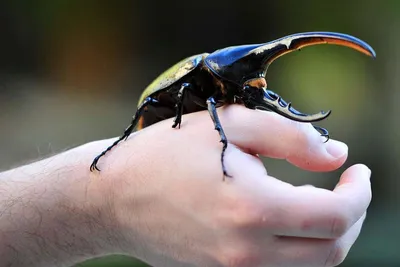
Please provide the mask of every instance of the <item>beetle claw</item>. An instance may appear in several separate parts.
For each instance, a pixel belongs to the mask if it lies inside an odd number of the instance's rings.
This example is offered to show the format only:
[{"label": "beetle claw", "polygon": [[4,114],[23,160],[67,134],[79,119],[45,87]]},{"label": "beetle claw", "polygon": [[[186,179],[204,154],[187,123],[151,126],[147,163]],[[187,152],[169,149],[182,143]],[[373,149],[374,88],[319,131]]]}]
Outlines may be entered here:
[{"label": "beetle claw", "polygon": [[313,125],[314,128],[319,132],[320,132],[320,133],[322,137],[326,137],[326,139],[324,143],[328,142],[330,138],[328,130],[324,128],[317,126]]},{"label": "beetle claw", "polygon": [[172,126],[172,128],[176,128],[178,125],[178,129],[180,129],[181,123],[180,119],[179,122],[177,118],[176,120],[175,118],[174,123]]},{"label": "beetle claw", "polygon": [[98,172],[102,171],[97,167],[97,163],[100,157],[101,156],[97,156],[93,161],[90,167],[90,171],[93,172],[95,170],[100,171]]},{"label": "beetle claw", "polygon": [[224,173],[223,180],[224,181],[225,181],[225,177],[232,178],[234,177],[230,175],[229,175],[226,170],[223,170],[223,175]]}]

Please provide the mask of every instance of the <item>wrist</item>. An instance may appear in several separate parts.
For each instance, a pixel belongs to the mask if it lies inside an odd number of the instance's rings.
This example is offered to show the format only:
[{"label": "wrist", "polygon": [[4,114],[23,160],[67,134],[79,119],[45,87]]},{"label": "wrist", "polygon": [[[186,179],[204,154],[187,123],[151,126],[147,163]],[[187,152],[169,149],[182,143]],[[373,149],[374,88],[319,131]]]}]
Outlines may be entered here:
[{"label": "wrist", "polygon": [[4,212],[0,218],[0,257],[13,264],[17,260],[20,265],[29,263],[31,266],[52,264],[71,265],[86,259],[107,254],[122,252],[122,239],[115,219],[112,201],[113,196],[108,175],[98,175],[89,171],[90,162],[104,146],[106,142],[101,141],[84,145],[41,161],[18,168],[8,172],[0,173],[0,207]]}]

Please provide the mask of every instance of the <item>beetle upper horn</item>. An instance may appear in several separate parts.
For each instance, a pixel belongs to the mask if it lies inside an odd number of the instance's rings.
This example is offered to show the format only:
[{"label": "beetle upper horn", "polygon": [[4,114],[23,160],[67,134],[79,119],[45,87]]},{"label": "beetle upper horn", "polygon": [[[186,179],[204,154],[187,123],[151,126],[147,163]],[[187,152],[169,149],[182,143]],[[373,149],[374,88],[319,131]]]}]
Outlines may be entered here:
[{"label": "beetle upper horn", "polygon": [[299,33],[287,36],[267,43],[259,44],[245,45],[229,47],[217,50],[205,58],[205,62],[210,69],[221,78],[229,80],[240,84],[245,81],[251,76],[263,73],[265,75],[269,65],[276,59],[283,55],[302,48],[308,46],[320,44],[334,44],[349,47],[372,57],[376,56],[375,51],[365,42],[355,37],[346,34],[329,32],[307,32],[305,33]]},{"label": "beetle upper horn", "polygon": [[371,57],[375,58],[376,54],[372,47],[365,42],[353,36],[341,33],[325,32],[308,32],[304,33],[300,33],[287,36],[262,45],[248,52],[248,55],[254,54],[262,57],[265,65],[267,67],[276,59],[283,55],[300,49],[307,46],[322,44],[333,44],[348,47],[354,49]]}]

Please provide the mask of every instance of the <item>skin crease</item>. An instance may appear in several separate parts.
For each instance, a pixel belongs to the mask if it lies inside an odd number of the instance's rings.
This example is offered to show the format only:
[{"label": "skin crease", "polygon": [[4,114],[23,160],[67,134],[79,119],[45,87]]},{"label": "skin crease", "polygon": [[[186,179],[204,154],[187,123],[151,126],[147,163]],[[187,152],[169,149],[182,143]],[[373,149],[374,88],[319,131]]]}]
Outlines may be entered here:
[{"label": "skin crease", "polygon": [[[68,266],[88,258],[114,253],[127,254],[141,259],[153,266],[173,267],[188,266],[214,267],[303,266],[336,266],[342,262],[359,235],[371,197],[370,170],[362,164],[355,165],[344,171],[334,191],[307,186],[295,187],[269,175],[257,155],[285,159],[300,168],[312,171],[325,172],[340,168],[347,158],[348,150],[346,144],[333,140],[325,142],[310,124],[294,122],[273,113],[250,110],[240,106],[234,105],[217,110],[229,142],[226,157],[227,171],[234,176],[223,181],[220,159],[222,145],[207,111],[184,115],[180,129],[171,129],[172,119],[166,120],[135,133],[126,141],[121,143],[99,162],[100,173],[88,171],[92,159],[115,139],[92,142],[42,161],[0,174],[0,210],[8,210],[0,215],[0,255],[3,263],[14,263],[18,266]],[[29,198],[29,204],[35,207],[28,216],[22,205],[9,203],[22,197]],[[24,215],[23,224],[14,219]],[[26,232],[36,234],[27,236]]]}]

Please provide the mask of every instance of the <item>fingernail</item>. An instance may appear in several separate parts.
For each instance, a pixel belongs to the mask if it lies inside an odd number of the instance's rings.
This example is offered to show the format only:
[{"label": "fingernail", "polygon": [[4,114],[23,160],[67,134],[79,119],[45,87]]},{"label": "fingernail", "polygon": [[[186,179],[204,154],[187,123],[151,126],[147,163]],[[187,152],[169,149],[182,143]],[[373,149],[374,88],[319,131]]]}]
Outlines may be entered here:
[{"label": "fingernail", "polygon": [[340,158],[346,154],[348,153],[348,147],[345,143],[334,140],[329,140],[326,145],[326,149],[329,154],[333,157],[336,158]]}]

